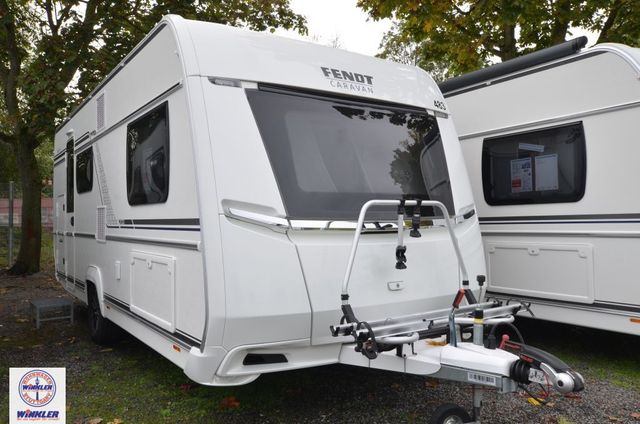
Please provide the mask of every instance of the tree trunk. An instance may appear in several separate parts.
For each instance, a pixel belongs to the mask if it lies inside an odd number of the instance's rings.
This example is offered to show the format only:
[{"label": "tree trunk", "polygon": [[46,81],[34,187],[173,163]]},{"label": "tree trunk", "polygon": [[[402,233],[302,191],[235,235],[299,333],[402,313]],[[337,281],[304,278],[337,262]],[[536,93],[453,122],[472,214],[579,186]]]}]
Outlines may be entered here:
[{"label": "tree trunk", "polygon": [[566,35],[570,25],[572,14],[572,2],[568,0],[562,0],[557,2],[556,1],[554,13],[555,21],[552,26],[551,30],[550,39],[551,44],[548,46],[540,46],[543,47],[549,47],[564,42],[566,39]]},{"label": "tree trunk", "polygon": [[34,150],[35,142],[31,137],[22,136],[14,146],[22,188],[22,202],[20,247],[17,259],[14,265],[10,268],[9,273],[16,275],[37,273],[40,269],[41,231],[41,196],[42,182],[40,177]]},{"label": "tree trunk", "polygon": [[503,23],[503,41],[500,47],[500,52],[499,56],[502,62],[507,60],[512,59],[518,56],[517,43],[515,32],[515,25]]}]

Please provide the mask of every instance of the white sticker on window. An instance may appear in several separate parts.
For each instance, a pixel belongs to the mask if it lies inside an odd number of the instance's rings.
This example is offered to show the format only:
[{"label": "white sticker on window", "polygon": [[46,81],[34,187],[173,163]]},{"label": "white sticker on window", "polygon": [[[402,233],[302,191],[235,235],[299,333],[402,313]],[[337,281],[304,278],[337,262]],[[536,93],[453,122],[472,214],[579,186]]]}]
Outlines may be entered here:
[{"label": "white sticker on window", "polygon": [[497,380],[495,376],[473,372],[468,372],[468,381],[471,382],[484,385],[497,386]]},{"label": "white sticker on window", "polygon": [[558,190],[558,154],[551,154],[549,155],[539,156],[535,157],[535,167],[536,171],[535,186],[535,191]]},{"label": "white sticker on window", "polygon": [[536,152],[540,152],[540,153],[544,152],[545,147],[544,145],[525,143],[519,143],[519,150],[523,150]]},{"label": "white sticker on window", "polygon": [[528,192],[532,191],[532,179],[531,158],[515,159],[511,160],[511,192],[514,193]]}]

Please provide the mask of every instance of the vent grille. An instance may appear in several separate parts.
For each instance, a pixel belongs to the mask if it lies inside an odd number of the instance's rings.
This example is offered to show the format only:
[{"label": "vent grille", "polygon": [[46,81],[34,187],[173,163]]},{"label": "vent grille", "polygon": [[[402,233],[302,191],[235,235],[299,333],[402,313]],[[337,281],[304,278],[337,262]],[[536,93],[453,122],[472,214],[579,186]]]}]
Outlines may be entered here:
[{"label": "vent grille", "polygon": [[105,93],[101,93],[96,99],[97,115],[97,129],[98,131],[104,128],[105,124]]},{"label": "vent grille", "polygon": [[96,240],[102,242],[106,242],[106,206],[98,206],[96,210],[96,231],[95,236]]}]

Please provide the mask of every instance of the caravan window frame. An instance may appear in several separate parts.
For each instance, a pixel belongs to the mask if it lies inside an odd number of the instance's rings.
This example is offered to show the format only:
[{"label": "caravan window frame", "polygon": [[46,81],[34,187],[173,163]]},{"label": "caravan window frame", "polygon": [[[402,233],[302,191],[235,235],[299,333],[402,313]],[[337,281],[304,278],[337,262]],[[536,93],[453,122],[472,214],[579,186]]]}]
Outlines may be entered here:
[{"label": "caravan window frame", "polygon": [[[126,170],[127,198],[129,205],[133,206],[166,203],[169,195],[170,177],[170,117],[168,101],[165,101],[146,112],[139,117],[127,124],[126,139]],[[136,149],[152,139],[148,137],[142,140],[134,139],[134,132],[138,133],[142,129],[143,125],[151,119],[155,119],[158,113],[163,116],[157,119],[164,121],[164,130],[159,135],[159,139],[162,149],[162,185],[158,186],[157,182],[154,178],[153,169],[149,168],[149,174],[146,179],[139,175],[138,180],[134,181],[133,168],[133,163],[138,159],[151,160],[160,150],[155,151],[148,157],[141,156],[136,158],[134,155]],[[157,187],[149,187],[144,185],[148,179],[154,179],[154,184]],[[154,197],[149,196],[149,191],[155,193]],[[137,181],[139,186],[131,187]],[[157,142],[158,138],[153,141]]]},{"label": "caravan window frame", "polygon": [[[93,145],[81,152],[76,154],[75,164],[76,188],[78,194],[86,193],[92,191],[93,187]],[[88,171],[81,172],[80,167],[85,163],[85,159],[89,169]]]},{"label": "caravan window frame", "polygon": [[[583,122],[579,121],[570,123],[497,136],[483,139],[482,147],[481,168],[483,192],[485,201],[492,206],[578,202],[583,198],[586,186],[587,165],[586,150],[586,139]],[[501,184],[502,194],[493,180],[494,176],[498,172],[495,159],[499,145],[503,149],[506,144],[515,147],[516,154],[510,159],[510,179],[507,183],[511,190],[510,194],[505,189],[505,185]],[[575,143],[573,150],[559,155],[557,148],[561,142],[553,137],[562,136],[564,131],[568,136],[568,131],[575,131],[575,140],[565,144]],[[558,167],[555,175],[551,173],[539,174],[549,176],[549,178],[538,178],[538,167],[554,165]],[[523,176],[514,175],[514,161],[520,161],[524,168],[528,167],[530,171],[522,170]],[[563,177],[562,169],[574,171],[572,175]],[[546,184],[552,188],[538,189],[539,184]],[[561,165],[572,159],[574,164]],[[505,157],[501,164],[504,168]],[[518,191],[514,191],[515,186]]]},{"label": "caravan window frame", "polygon": [[65,208],[67,213],[74,213],[74,187],[75,183],[74,174],[75,169],[74,152],[74,138],[70,138],[66,144],[66,203]]}]

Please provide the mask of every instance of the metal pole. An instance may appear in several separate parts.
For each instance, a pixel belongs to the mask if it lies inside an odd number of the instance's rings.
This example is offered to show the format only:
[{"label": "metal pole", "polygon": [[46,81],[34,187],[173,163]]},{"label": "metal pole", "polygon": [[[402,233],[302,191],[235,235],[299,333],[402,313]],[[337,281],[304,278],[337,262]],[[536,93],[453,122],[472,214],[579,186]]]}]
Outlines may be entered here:
[{"label": "metal pole", "polygon": [[14,204],[13,206],[14,198],[14,182],[10,180],[9,185],[9,206],[8,229],[8,265],[10,268],[13,264],[13,222]]}]

